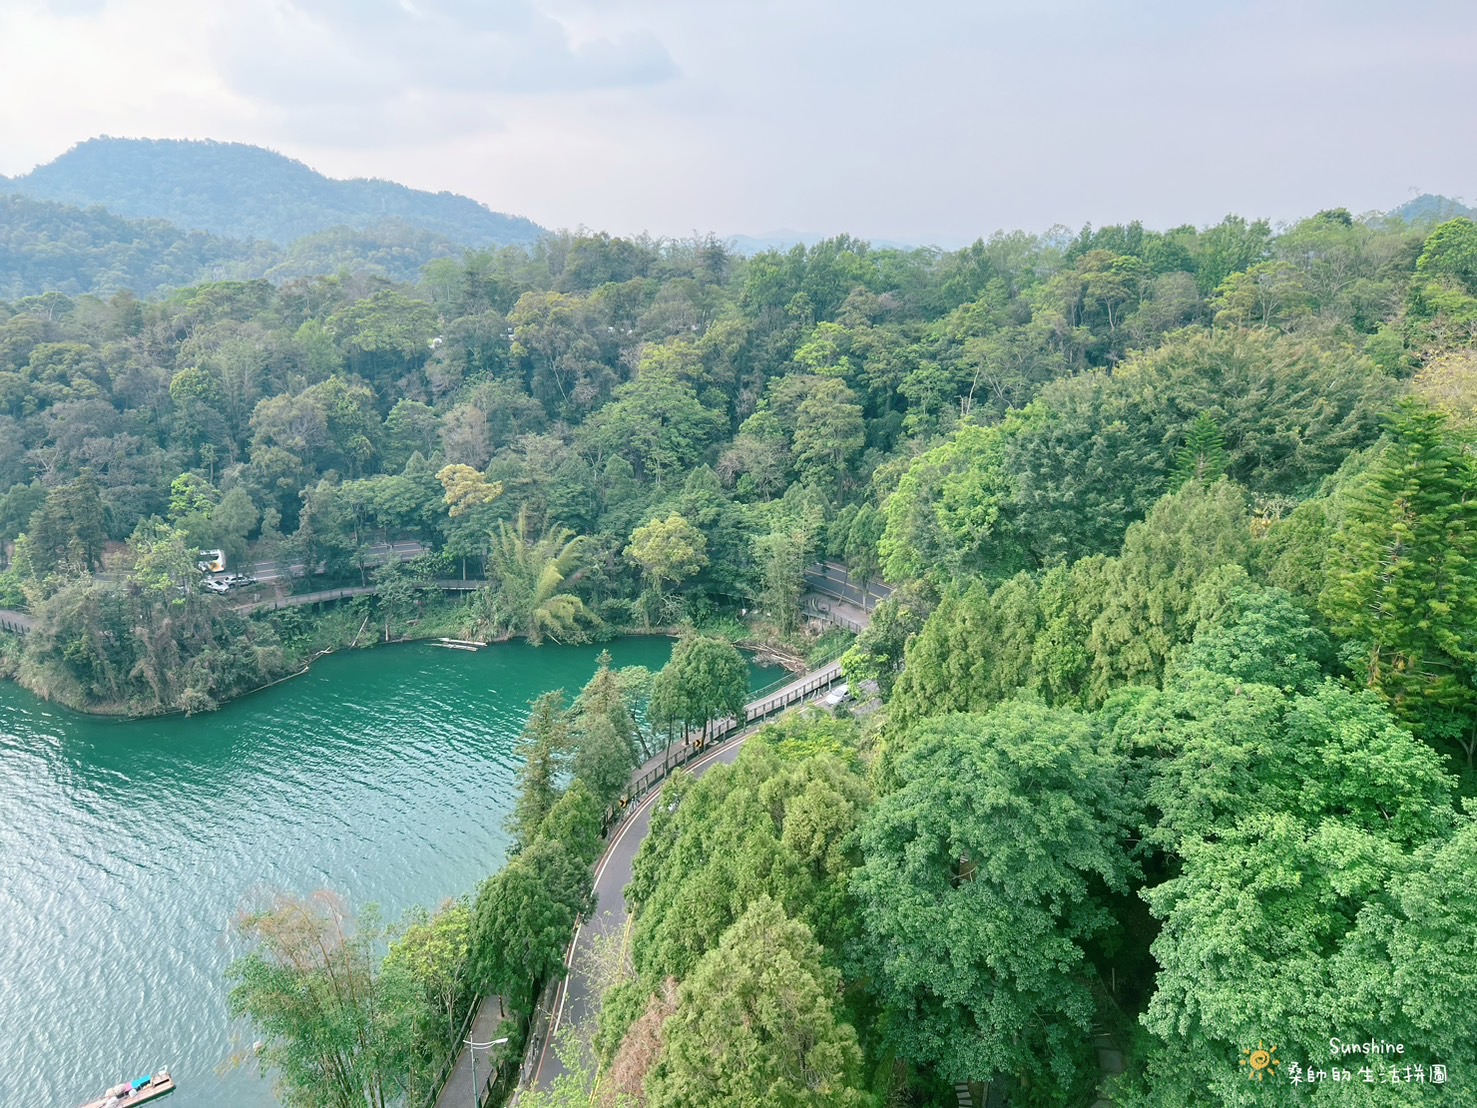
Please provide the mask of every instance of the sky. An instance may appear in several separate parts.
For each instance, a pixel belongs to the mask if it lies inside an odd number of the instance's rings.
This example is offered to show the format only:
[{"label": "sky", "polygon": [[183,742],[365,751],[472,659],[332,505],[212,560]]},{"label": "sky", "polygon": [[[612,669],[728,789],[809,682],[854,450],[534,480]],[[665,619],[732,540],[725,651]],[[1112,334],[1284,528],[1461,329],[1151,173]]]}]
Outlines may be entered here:
[{"label": "sky", "polygon": [[1392,208],[1421,191],[1476,200],[1477,2],[1466,0],[1062,0],[694,0],[0,0],[0,174],[18,175],[94,135],[214,139],[266,145],[334,177],[374,176],[462,194],[553,228],[585,226],[622,234],[768,234],[782,229],[954,246],[995,231],[1143,220],[1149,227],[1216,223],[1227,211],[1284,222],[1336,205],[1358,212]]}]

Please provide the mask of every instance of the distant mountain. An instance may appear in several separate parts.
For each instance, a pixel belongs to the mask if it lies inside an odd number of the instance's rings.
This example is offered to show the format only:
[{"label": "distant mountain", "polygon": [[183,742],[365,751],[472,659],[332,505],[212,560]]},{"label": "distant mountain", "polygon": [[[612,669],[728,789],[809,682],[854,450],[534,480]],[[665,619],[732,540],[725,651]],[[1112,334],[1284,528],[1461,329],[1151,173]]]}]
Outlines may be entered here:
[{"label": "distant mountain", "polygon": [[1398,219],[1410,224],[1419,226],[1436,224],[1458,217],[1477,219],[1477,210],[1467,206],[1457,200],[1438,195],[1423,194],[1386,213],[1387,218]]},{"label": "distant mountain", "polygon": [[431,260],[443,257],[459,258],[467,248],[451,240],[400,220],[390,220],[362,228],[340,226],[296,239],[283,251],[281,260],[264,273],[275,282],[300,277],[337,273],[341,269],[384,276],[396,281],[413,282],[420,278],[422,267]]},{"label": "distant mountain", "polygon": [[0,299],[16,299],[55,290],[70,295],[91,292],[107,294],[126,288],[142,296],[199,281],[260,276],[283,259],[280,249],[268,243],[242,243],[197,231],[189,232],[159,220],[127,220],[96,207],[86,210],[22,196],[0,194]]},{"label": "distant mountain", "polygon": [[97,207],[87,209],[0,192],[0,302],[55,291],[74,296],[89,293],[106,296],[125,288],[145,297],[182,286],[217,280],[267,278],[277,281],[347,270],[407,282],[417,280],[424,265],[437,257],[457,257],[465,248],[445,238],[400,221],[389,221],[361,229],[340,227],[299,238],[285,248],[263,240],[245,241],[182,229],[162,220],[128,220]]},{"label": "distant mountain", "polygon": [[395,220],[462,246],[485,247],[534,242],[544,230],[530,220],[495,212],[472,199],[446,192],[430,193],[380,179],[335,180],[322,175],[300,162],[257,146],[209,141],[125,139],[103,137],[85,141],[53,161],[17,178],[0,179],[0,189],[82,207],[101,205],[124,217],[164,219],[181,227],[239,239],[266,239],[280,244],[340,227],[361,229]]}]

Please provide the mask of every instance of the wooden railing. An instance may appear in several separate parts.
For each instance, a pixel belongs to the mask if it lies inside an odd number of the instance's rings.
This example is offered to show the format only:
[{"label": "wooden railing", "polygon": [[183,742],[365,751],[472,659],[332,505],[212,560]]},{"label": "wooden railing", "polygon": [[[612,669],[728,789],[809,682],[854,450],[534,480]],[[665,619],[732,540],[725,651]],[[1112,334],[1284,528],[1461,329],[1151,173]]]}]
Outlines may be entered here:
[{"label": "wooden railing", "polygon": [[0,613],[0,630],[23,636],[29,634],[32,629],[32,618],[8,611]]}]

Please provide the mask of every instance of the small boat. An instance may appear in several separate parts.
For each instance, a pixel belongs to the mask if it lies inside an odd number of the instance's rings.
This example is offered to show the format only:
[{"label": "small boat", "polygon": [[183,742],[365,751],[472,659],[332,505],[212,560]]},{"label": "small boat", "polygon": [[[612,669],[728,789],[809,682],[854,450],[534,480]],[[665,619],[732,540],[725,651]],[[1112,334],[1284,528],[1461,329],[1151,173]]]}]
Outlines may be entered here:
[{"label": "small boat", "polygon": [[167,1069],[162,1069],[157,1073],[140,1077],[130,1082],[123,1082],[111,1087],[100,1097],[85,1104],[80,1108],[128,1108],[160,1098],[173,1092],[176,1086]]}]

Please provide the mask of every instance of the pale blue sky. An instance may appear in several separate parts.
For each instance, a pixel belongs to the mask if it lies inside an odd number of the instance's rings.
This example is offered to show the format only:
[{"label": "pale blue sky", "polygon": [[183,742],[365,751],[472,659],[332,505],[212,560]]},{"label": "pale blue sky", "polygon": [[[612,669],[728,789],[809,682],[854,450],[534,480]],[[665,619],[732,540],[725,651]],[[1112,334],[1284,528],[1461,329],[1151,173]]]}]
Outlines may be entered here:
[{"label": "pale blue sky", "polygon": [[1213,222],[1229,211],[1284,220],[1337,204],[1359,211],[1398,205],[1414,188],[1477,199],[1477,158],[1471,114],[1477,93],[1477,4],[1467,0],[1255,0],[1246,3],[1154,0],[929,0],[915,5],[859,0],[0,0],[0,173],[17,174],[94,134],[212,138],[267,144],[334,176],[371,175],[460,192],[551,226],[587,225],[617,231],[761,233],[783,228],[955,244],[996,229],[1141,219],[1154,226]]}]

